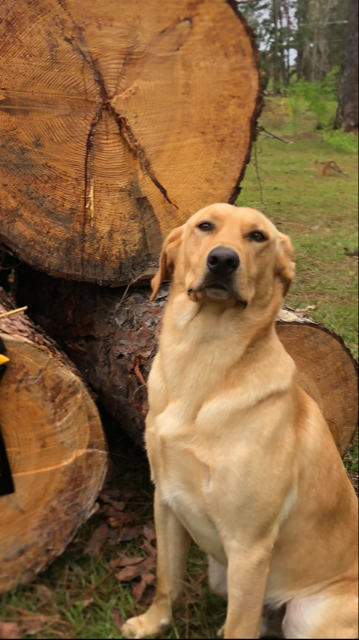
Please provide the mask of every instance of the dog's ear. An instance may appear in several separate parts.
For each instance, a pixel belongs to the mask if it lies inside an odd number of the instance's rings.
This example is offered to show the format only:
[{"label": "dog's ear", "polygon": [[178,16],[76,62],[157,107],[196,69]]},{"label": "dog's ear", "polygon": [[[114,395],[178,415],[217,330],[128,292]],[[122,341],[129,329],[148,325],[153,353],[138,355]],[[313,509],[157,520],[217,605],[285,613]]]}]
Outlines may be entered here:
[{"label": "dog's ear", "polygon": [[295,274],[295,259],[293,247],[289,237],[279,232],[279,245],[277,250],[276,267],[276,275],[278,275],[283,285],[283,296],[286,296],[289,290],[290,286]]},{"label": "dog's ear", "polygon": [[150,303],[154,300],[163,281],[171,279],[174,271],[175,262],[182,240],[183,225],[173,230],[166,239],[163,245],[160,257],[159,268],[151,282],[152,294],[150,298]]}]

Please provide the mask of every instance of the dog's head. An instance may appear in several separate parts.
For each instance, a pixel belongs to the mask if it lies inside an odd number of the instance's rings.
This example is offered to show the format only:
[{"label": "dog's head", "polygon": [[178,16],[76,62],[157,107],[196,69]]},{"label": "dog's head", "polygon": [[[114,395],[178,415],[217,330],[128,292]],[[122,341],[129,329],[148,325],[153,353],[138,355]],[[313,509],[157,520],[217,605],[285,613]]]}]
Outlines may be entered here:
[{"label": "dog's head", "polygon": [[226,204],[214,204],[201,210],[190,218],[187,223],[171,232],[164,243],[160,259],[159,269],[151,284],[153,291],[151,300],[154,299],[162,281],[173,279],[174,283],[186,291],[189,298],[194,301],[207,302],[241,302],[245,306],[255,303],[265,307],[279,288],[283,296],[288,292],[295,270],[293,249],[289,238],[279,232],[273,224],[260,212],[249,208],[239,208]]}]

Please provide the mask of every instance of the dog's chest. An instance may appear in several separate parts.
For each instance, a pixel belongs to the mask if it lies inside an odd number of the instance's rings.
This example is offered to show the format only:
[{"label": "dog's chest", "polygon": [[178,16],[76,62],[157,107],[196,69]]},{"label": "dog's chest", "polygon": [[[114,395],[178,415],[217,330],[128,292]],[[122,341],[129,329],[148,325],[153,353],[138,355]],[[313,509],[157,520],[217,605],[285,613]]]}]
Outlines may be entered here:
[{"label": "dog's chest", "polygon": [[215,515],[217,498],[216,487],[211,474],[209,465],[196,454],[190,442],[180,441],[174,437],[164,437],[152,430],[147,436],[147,447],[151,465],[155,478],[156,485],[162,498],[171,508],[179,520],[188,531],[193,539],[203,550],[223,563],[225,559],[224,552],[217,528]]}]

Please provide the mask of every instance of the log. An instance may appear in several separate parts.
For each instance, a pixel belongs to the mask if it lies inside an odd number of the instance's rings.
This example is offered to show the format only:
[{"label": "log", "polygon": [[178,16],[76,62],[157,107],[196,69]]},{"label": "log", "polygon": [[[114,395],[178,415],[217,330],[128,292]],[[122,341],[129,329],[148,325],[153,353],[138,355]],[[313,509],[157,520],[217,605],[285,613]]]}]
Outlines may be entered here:
[{"label": "log", "polygon": [[234,202],[247,164],[261,102],[259,62],[253,36],[233,0],[125,0],[35,0],[1,0],[0,13],[0,240],[15,251],[22,260],[39,269],[74,279],[113,285],[130,282],[154,274],[163,238],[196,211],[213,201]]},{"label": "log", "polygon": [[[14,315],[1,319],[1,315],[13,307],[7,295],[0,288],[0,337],[8,358],[7,369],[0,382],[0,428],[10,468],[14,490],[10,480],[0,493],[0,592],[13,589],[17,585],[31,580],[61,554],[80,526],[89,516],[102,485],[106,468],[107,453],[99,415],[95,404],[74,366],[38,328],[24,315]],[[8,470],[3,465],[0,476]],[[4,448],[0,462],[4,462]]]},{"label": "log", "polygon": [[[20,304],[28,304],[30,314],[52,335],[59,341],[93,388],[106,409],[121,425],[139,446],[143,446],[144,419],[148,410],[146,382],[156,350],[156,343],[169,286],[163,285],[154,303],[149,303],[150,290],[149,286],[135,287],[128,290],[104,288],[94,285],[63,281],[29,270],[20,277],[18,297]],[[340,453],[344,455],[355,434],[358,418],[357,365],[340,337],[309,318],[302,318],[292,310],[284,308],[277,319],[277,332],[286,349],[296,362],[298,370],[298,382],[317,402],[329,426]],[[43,293],[36,297],[38,289]]]}]

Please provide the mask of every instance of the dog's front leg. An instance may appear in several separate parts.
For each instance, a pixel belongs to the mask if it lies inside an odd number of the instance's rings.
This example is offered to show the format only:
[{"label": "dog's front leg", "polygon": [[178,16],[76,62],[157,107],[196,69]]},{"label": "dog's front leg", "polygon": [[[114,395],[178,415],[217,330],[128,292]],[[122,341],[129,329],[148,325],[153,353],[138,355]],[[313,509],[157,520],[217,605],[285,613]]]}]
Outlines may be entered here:
[{"label": "dog's front leg", "polygon": [[228,600],[227,615],[224,631],[224,639],[238,638],[245,639],[254,639],[259,637],[262,613],[271,557],[272,543],[265,542],[245,548],[241,545],[232,545],[227,554],[228,560]]},{"label": "dog's front leg", "polygon": [[122,628],[122,633],[125,638],[141,638],[157,635],[169,625],[171,618],[172,608],[178,599],[182,590],[185,570],[190,541],[190,537],[187,531],[178,520],[170,507],[161,500],[158,490],[156,490],[154,504],[157,545],[156,593],[153,603],[147,612],[140,616],[129,619]]}]

